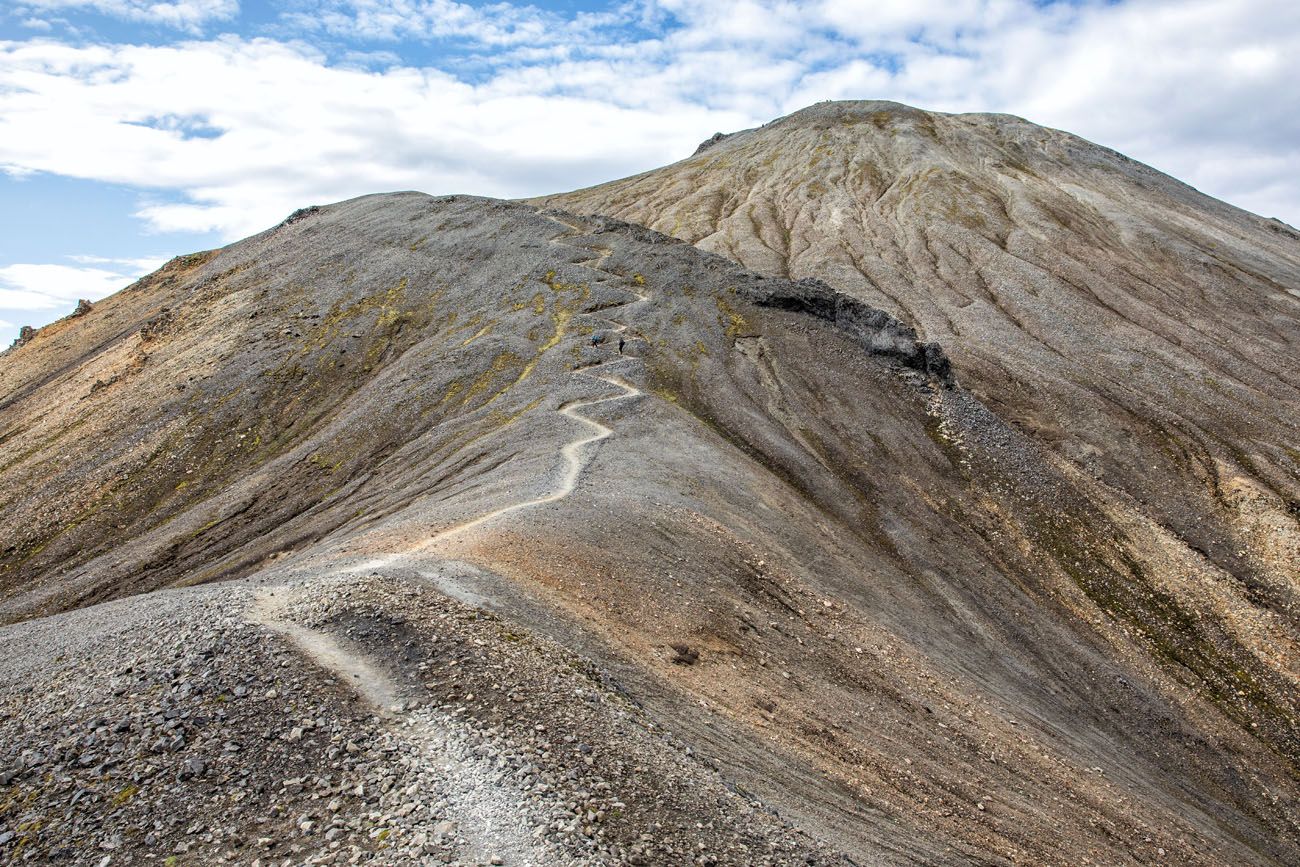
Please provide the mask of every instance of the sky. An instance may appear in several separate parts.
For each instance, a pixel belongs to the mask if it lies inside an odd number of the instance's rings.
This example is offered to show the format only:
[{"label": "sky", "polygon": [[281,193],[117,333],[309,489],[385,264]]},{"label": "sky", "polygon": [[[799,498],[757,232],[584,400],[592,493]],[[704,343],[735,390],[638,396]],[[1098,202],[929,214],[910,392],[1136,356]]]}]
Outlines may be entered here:
[{"label": "sky", "polygon": [[636,173],[686,157],[709,135],[749,128],[823,99],[890,99],[938,111],[1004,111],[1102,143],[1255,213],[1300,225],[1300,6],[1289,0],[544,0],[532,3],[442,0],[0,0],[0,345],[8,345],[22,325],[39,326],[70,313],[79,298],[101,299],[178,254],[218,246],[270,227],[298,207],[393,189],[517,197],[567,190]]}]

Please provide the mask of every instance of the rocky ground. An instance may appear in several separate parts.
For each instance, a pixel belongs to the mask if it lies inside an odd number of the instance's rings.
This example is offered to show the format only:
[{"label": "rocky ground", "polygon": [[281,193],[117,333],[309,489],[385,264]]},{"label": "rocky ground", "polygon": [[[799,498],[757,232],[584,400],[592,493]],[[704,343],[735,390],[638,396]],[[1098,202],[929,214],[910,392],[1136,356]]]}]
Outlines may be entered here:
[{"label": "rocky ground", "polygon": [[664,731],[584,658],[421,585],[379,576],[259,587],[246,584],[155,594],[143,605],[115,604],[8,629],[0,725],[0,853],[5,863],[192,864],[831,864],[845,859],[817,845]]},{"label": "rocky ground", "polygon": [[1003,419],[1130,501],[1174,537],[1171,541],[1249,587],[1249,602],[1300,630],[1296,529],[1300,498],[1300,232],[1282,223],[1231,207],[1120,153],[1010,115],[940,113],[883,101],[828,101],[752,129],[718,138],[690,158],[637,176],[536,201],[574,211],[619,217],[672,235],[772,277],[819,278],[858,299],[896,315],[946,350],[962,383]]},{"label": "rocky ground", "polygon": [[[220,250],[182,258],[89,310],[39,330],[0,359],[0,791],[0,856],[16,862],[297,864],[317,860],[543,863],[1292,864],[1300,860],[1300,653],[1293,604],[1298,545],[1292,377],[1265,374],[1293,347],[1288,236],[1072,138],[1017,122],[862,106],[823,106],[755,132],[728,137],[670,171],[572,197],[574,205],[667,207],[639,218],[742,259],[798,241],[789,256],[752,260],[766,275],[638,225],[515,202],[400,192],[305,209],[265,232]],[[1155,258],[1129,233],[1132,221],[1236,237],[1216,250],[1241,270],[1142,272]],[[885,247],[813,282],[800,272],[870,240]],[[1080,278],[1057,267],[1056,245],[1078,260],[1136,270]],[[1104,291],[1127,297],[1133,331],[1085,300]],[[684,201],[716,228],[701,238],[670,223]],[[885,297],[902,286],[931,299],[923,316]],[[1088,180],[1110,204],[1064,208]],[[1240,330],[1227,344],[1200,327],[1214,318]],[[1005,215],[971,189],[1005,192]],[[925,154],[942,154],[949,172],[924,172]],[[954,318],[937,346],[934,310]],[[1165,303],[1188,285],[1196,303]]]}]

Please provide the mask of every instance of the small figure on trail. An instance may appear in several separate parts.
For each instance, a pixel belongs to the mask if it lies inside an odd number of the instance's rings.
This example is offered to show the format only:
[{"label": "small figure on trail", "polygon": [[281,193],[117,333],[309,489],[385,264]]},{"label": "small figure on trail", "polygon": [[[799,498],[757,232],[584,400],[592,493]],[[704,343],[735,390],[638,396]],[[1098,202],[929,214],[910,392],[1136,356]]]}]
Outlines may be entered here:
[{"label": "small figure on trail", "polygon": [[605,338],[599,334],[593,334],[591,341],[591,346],[595,347],[601,345],[604,341]]},{"label": "small figure on trail", "polygon": [[621,335],[618,342],[618,351],[621,356],[624,353],[625,341]]}]

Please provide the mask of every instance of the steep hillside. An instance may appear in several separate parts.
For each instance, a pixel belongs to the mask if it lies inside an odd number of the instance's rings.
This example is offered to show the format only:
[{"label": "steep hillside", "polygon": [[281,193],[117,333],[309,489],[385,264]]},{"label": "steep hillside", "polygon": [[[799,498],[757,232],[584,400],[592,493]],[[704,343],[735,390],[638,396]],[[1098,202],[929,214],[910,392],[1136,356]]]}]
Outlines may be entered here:
[{"label": "steep hillside", "polygon": [[1158,524],[1180,557],[1191,557],[1235,586],[1250,618],[1279,619],[1295,635],[1300,542],[1300,235],[1289,226],[1232,208],[1111,150],[1007,115],[944,115],[886,102],[822,103],[756,129],[708,141],[696,155],[662,170],[545,200],[581,213],[602,213],[647,225],[770,275],[817,278],[903,319],[949,352],[960,380],[998,415],[1097,479]]},{"label": "steep hillside", "polygon": [[1237,577],[1182,544],[1121,491],[1046,449],[1005,405],[964,386],[975,375],[901,320],[818,281],[764,277],[639,226],[484,199],[395,194],[305,210],[268,233],[170,266],[0,357],[1,610],[0,674],[0,836],[6,857],[170,856],[407,862],[416,856],[513,863],[1148,863],[1293,863],[1300,854],[1300,744],[1292,613],[1249,600]]}]

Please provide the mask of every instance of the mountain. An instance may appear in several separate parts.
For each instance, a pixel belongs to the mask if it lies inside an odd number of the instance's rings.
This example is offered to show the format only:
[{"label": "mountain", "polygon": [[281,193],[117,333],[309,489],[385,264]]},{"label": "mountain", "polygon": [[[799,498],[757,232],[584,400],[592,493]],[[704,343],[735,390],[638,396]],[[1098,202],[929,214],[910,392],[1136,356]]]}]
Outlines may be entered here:
[{"label": "mountain", "polygon": [[[824,105],[730,138],[660,172],[536,204],[400,192],[301,210],[273,229],[218,251],[184,257],[79,315],[42,329],[0,358],[0,615],[0,850],[7,858],[157,860],[575,863],[1293,863],[1300,851],[1294,592],[1294,463],[1288,449],[1295,244],[1284,232],[1076,139],[1005,118],[953,118],[885,104]],[[994,240],[981,233],[1016,213],[1039,214],[1085,178],[1094,203],[1123,191],[1134,198],[1124,238],[1217,230],[1233,290],[1184,285],[1187,304],[1160,306],[1147,286],[1115,308],[1149,322],[1100,328],[1077,268],[1105,227],[1063,211],[1056,258],[1027,286],[1037,216]],[[964,210],[1006,172],[989,154],[1035,135],[1047,142],[1006,211]],[[1183,356],[1198,358],[1240,402],[1230,413],[1201,382],[1172,389]],[[1184,323],[1234,301],[1232,353]],[[1117,377],[1104,350],[1120,333],[1148,368]],[[1152,258],[1115,243],[1106,262],[1151,280]],[[986,287],[940,329],[929,318],[973,284]],[[1163,447],[1143,424],[1157,420],[1204,452]],[[867,202],[862,191],[888,179],[895,192]],[[1272,358],[1272,381],[1242,360]],[[836,272],[853,243],[863,265]]]},{"label": "mountain", "polygon": [[961,382],[1003,418],[1135,505],[1159,525],[1179,553],[1190,551],[1233,584],[1242,585],[1249,603],[1295,626],[1296,525],[1300,508],[1300,232],[1231,207],[1124,156],[1070,135],[1005,115],[936,114],[886,102],[820,103],[757,129],[713,140],[691,159],[639,176],[544,200],[583,213],[602,213],[644,224],[769,275],[816,278],[903,319],[950,354]]}]

